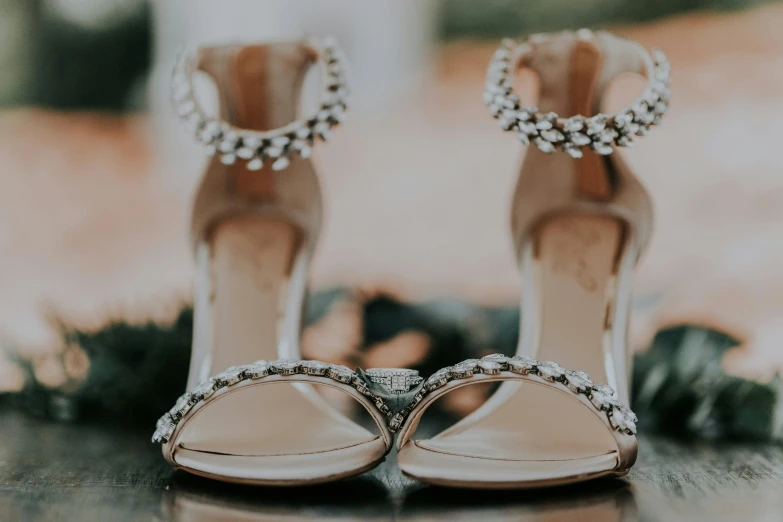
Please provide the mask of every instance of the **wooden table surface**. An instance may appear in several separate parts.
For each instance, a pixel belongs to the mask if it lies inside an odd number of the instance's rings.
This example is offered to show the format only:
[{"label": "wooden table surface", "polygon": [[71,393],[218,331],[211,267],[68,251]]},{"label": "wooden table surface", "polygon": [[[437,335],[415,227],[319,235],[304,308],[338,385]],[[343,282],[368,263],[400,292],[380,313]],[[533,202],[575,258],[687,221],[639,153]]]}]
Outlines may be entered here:
[{"label": "wooden table surface", "polygon": [[640,436],[640,460],[626,479],[604,480],[577,486],[522,492],[490,492],[428,487],[404,477],[394,463],[393,452],[380,467],[360,477],[326,485],[302,488],[260,488],[223,484],[172,471],[162,459],[157,446],[148,443],[148,435],[117,426],[64,424],[32,418],[12,410],[0,412],[0,521],[91,521],[162,520],[193,521],[417,520],[484,521],[517,520],[556,521],[649,521],[706,520],[777,521],[783,518],[783,448],[767,444],[688,443],[651,435]]}]

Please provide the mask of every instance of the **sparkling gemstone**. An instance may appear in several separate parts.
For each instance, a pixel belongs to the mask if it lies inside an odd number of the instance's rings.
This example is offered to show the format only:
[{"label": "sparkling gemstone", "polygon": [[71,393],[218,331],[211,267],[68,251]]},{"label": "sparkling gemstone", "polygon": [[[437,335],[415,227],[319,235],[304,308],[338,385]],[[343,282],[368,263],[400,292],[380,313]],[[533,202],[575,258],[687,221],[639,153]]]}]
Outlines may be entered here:
[{"label": "sparkling gemstone", "polygon": [[248,366],[245,372],[246,377],[250,379],[257,379],[265,377],[269,375],[269,367],[265,361],[258,361]]},{"label": "sparkling gemstone", "polygon": [[280,157],[283,153],[283,149],[279,147],[274,146],[270,146],[264,150],[265,155],[271,158],[276,158]]},{"label": "sparkling gemstone", "polygon": [[649,109],[647,105],[644,101],[640,101],[635,103],[632,110],[637,121],[643,114],[647,113]]},{"label": "sparkling gemstone", "polygon": [[353,379],[354,373],[353,371],[346,367],[341,365],[332,365],[328,371],[328,376],[333,379],[340,382],[344,383],[348,383]]},{"label": "sparkling gemstone", "polygon": [[236,147],[238,141],[225,138],[218,146],[218,151],[225,153],[230,153],[234,151]]},{"label": "sparkling gemstone", "polygon": [[618,430],[630,434],[636,434],[636,416],[629,410],[623,406],[619,406],[612,409],[608,414],[611,426]]},{"label": "sparkling gemstone", "polygon": [[567,143],[562,146],[562,150],[568,155],[573,158],[578,159],[583,157],[583,153],[580,147],[579,147],[571,143]]},{"label": "sparkling gemstone", "polygon": [[510,57],[510,52],[506,49],[498,49],[494,54],[493,59],[496,60],[503,61],[507,61]]},{"label": "sparkling gemstone", "polygon": [[593,384],[593,390],[602,393],[611,397],[616,397],[617,395],[613,388],[605,384]]},{"label": "sparkling gemstone", "polygon": [[537,147],[542,151],[546,153],[551,153],[555,151],[555,146],[551,142],[539,137],[534,140]]},{"label": "sparkling gemstone", "polygon": [[215,155],[216,153],[216,147],[213,145],[207,145],[204,149],[205,154],[210,157]]},{"label": "sparkling gemstone", "polygon": [[525,145],[529,145],[530,143],[530,139],[528,135],[526,133],[522,132],[518,132],[517,135],[518,139]]},{"label": "sparkling gemstone", "polygon": [[189,393],[186,393],[179,397],[174,406],[169,410],[169,414],[174,420],[178,420],[188,413],[196,401],[193,400],[193,396]]},{"label": "sparkling gemstone", "polygon": [[657,103],[656,103],[653,109],[656,114],[661,115],[665,113],[668,109],[668,105],[664,102],[659,102]]},{"label": "sparkling gemstone", "polygon": [[532,118],[535,113],[534,110],[532,113],[531,111],[527,109],[522,109],[524,110],[517,111],[516,114],[516,119],[520,122],[528,122]]},{"label": "sparkling gemstone", "polygon": [[336,104],[331,107],[331,117],[335,120],[341,122],[345,119],[345,107],[340,104]]},{"label": "sparkling gemstone", "polygon": [[167,443],[175,430],[176,426],[167,415],[159,420],[156,426],[156,429],[152,437],[152,441],[156,443]]},{"label": "sparkling gemstone", "polygon": [[373,394],[370,390],[366,383],[357,377],[357,378],[353,379],[352,384],[355,389],[361,394],[369,396],[373,396]]},{"label": "sparkling gemstone", "polygon": [[275,161],[272,165],[272,169],[276,171],[279,171],[284,169],[288,167],[290,163],[290,160],[286,157],[281,157]]},{"label": "sparkling gemstone", "polygon": [[228,153],[230,154],[225,154],[221,155],[220,160],[224,165],[230,165],[234,164],[236,160],[236,154],[232,154]]},{"label": "sparkling gemstone", "polygon": [[502,130],[510,130],[514,125],[514,120],[509,119],[505,117],[501,117],[498,121],[498,124]]},{"label": "sparkling gemstone", "polygon": [[[209,124],[207,124],[203,130],[199,133],[198,138],[202,143],[206,144],[210,143],[215,140],[216,140],[219,134],[212,131],[208,129]],[[213,121],[209,123],[214,123]]]},{"label": "sparkling gemstone", "polygon": [[627,406],[621,404],[617,407],[622,413],[625,416],[629,418],[635,422],[638,422],[638,418],[634,412],[630,410]]},{"label": "sparkling gemstone", "polygon": [[568,139],[570,142],[577,146],[584,146],[590,144],[591,140],[590,137],[582,133],[577,132],[569,134]]},{"label": "sparkling gemstone", "polygon": [[619,146],[626,147],[630,147],[634,144],[633,143],[631,139],[628,135],[624,135],[617,138],[616,143]]},{"label": "sparkling gemstone", "polygon": [[601,114],[589,118],[586,122],[587,128],[587,134],[592,135],[600,132],[606,127],[606,123],[607,119],[605,115]]},{"label": "sparkling gemstone", "polygon": [[590,399],[592,403],[597,409],[604,410],[609,410],[617,404],[616,399],[612,395],[593,389],[590,393]]},{"label": "sparkling gemstone", "polygon": [[526,374],[534,370],[537,364],[536,360],[528,356],[515,356],[509,360],[508,364],[509,366],[509,370],[515,373],[522,374]]},{"label": "sparkling gemstone", "polygon": [[200,383],[194,388],[190,391],[195,401],[196,400],[204,400],[210,397],[214,392],[216,387],[215,382],[211,379],[209,379]]},{"label": "sparkling gemstone", "polygon": [[255,154],[255,150],[247,147],[242,147],[237,150],[237,151],[236,155],[240,158],[247,160],[252,158]]},{"label": "sparkling gemstone", "polygon": [[258,149],[262,143],[262,139],[252,136],[247,137],[243,137],[242,140],[243,146],[252,149]]},{"label": "sparkling gemstone", "polygon": [[424,393],[420,392],[415,394],[413,398],[406,407],[406,409],[410,409],[411,410],[417,405],[424,400]]},{"label": "sparkling gemstone", "polygon": [[536,124],[536,128],[540,130],[547,130],[552,129],[557,118],[556,114],[551,112],[545,115],[544,115],[538,120]]},{"label": "sparkling gemstone", "polygon": [[503,354],[495,353],[482,357],[481,361],[491,361],[496,362],[500,364],[507,364],[510,358]]},{"label": "sparkling gemstone", "polygon": [[523,133],[528,135],[532,135],[536,134],[537,130],[535,124],[531,122],[520,122],[518,125],[519,130]]},{"label": "sparkling gemstone", "polygon": [[398,413],[393,416],[389,422],[389,431],[395,432],[400,428],[404,421],[404,416],[400,413]]},{"label": "sparkling gemstone", "polygon": [[256,171],[260,170],[263,166],[263,161],[259,158],[255,158],[247,163],[247,169],[252,171]]},{"label": "sparkling gemstone", "polygon": [[447,367],[443,369],[439,370],[434,374],[429,377],[426,382],[426,387],[429,389],[434,389],[440,387],[444,385],[448,382],[450,375],[450,371]]},{"label": "sparkling gemstone", "polygon": [[640,125],[635,134],[638,136],[645,136],[649,133],[650,129],[650,127],[646,125]]},{"label": "sparkling gemstone", "polygon": [[391,414],[391,410],[389,408],[380,397],[376,397],[375,404],[378,409],[382,414],[387,415],[387,416]]},{"label": "sparkling gemstone", "polygon": [[584,128],[585,122],[584,117],[580,116],[574,116],[565,121],[563,127],[564,131],[569,132],[576,132],[580,131]]},{"label": "sparkling gemstone", "polygon": [[593,384],[588,374],[580,371],[568,371],[565,373],[569,388],[575,391],[584,393],[591,390]]},{"label": "sparkling gemstone", "polygon": [[471,376],[476,370],[477,366],[480,361],[477,359],[468,359],[457,364],[453,368],[456,373],[460,374],[465,377]]},{"label": "sparkling gemstone", "polygon": [[629,110],[625,110],[618,113],[614,118],[615,126],[619,128],[622,128],[632,123],[633,121],[633,115]]},{"label": "sparkling gemstone", "polygon": [[494,97],[493,93],[489,92],[490,91],[485,91],[483,94],[483,99],[484,102],[487,106],[493,103]]},{"label": "sparkling gemstone", "polygon": [[565,370],[558,364],[554,362],[550,361],[544,361],[546,362],[541,362],[536,365],[537,367],[538,374],[548,380],[553,381],[562,379],[565,374]]},{"label": "sparkling gemstone", "polygon": [[605,143],[612,143],[618,135],[617,131],[611,128],[607,128],[597,134],[597,139]]},{"label": "sparkling gemstone", "polygon": [[314,375],[325,375],[329,368],[328,364],[318,361],[304,361],[302,364],[303,369],[307,374]]},{"label": "sparkling gemstone", "polygon": [[219,381],[223,383],[228,386],[235,384],[241,381],[244,377],[244,372],[245,368],[238,366],[233,366],[218,374],[214,378],[214,380]]},{"label": "sparkling gemstone", "polygon": [[458,378],[458,379],[470,377],[473,375],[476,367],[476,365],[468,366],[462,366],[461,363],[452,367],[452,371],[451,374],[453,378]]},{"label": "sparkling gemstone", "polygon": [[603,155],[607,155],[611,154],[613,150],[612,147],[607,144],[600,142],[593,142],[590,146],[591,149],[598,154]]},{"label": "sparkling gemstone", "polygon": [[281,375],[291,375],[296,374],[299,370],[301,365],[300,361],[282,359],[284,360],[280,360],[272,361],[269,364],[270,370]]},{"label": "sparkling gemstone", "polygon": [[275,147],[283,148],[287,146],[290,142],[290,139],[286,136],[279,136],[271,139],[271,144]]},{"label": "sparkling gemstone", "polygon": [[639,121],[640,119],[641,123],[647,125],[652,124],[655,118],[655,113],[653,112],[646,112],[639,116]]},{"label": "sparkling gemstone", "polygon": [[545,130],[541,132],[541,136],[548,141],[552,142],[556,142],[564,140],[565,136],[559,131],[555,129],[551,129],[549,130]]},{"label": "sparkling gemstone", "polygon": [[310,128],[308,127],[302,127],[298,129],[295,132],[296,137],[300,139],[307,139],[311,137],[312,136],[312,132]]},{"label": "sparkling gemstone", "polygon": [[478,367],[482,373],[492,375],[499,374],[503,369],[503,365],[499,363],[492,360],[483,360],[479,362]]},{"label": "sparkling gemstone", "polygon": [[515,94],[511,94],[506,97],[504,104],[504,108],[505,107],[508,109],[515,109],[518,107],[519,103],[519,97]]},{"label": "sparkling gemstone", "polygon": [[299,152],[300,156],[306,159],[311,156],[312,149],[307,141],[301,139],[297,139],[293,141],[292,146],[295,150]]},{"label": "sparkling gemstone", "polygon": [[331,129],[330,125],[326,122],[321,122],[316,124],[314,128],[314,132],[320,136],[322,140],[327,141],[331,136]]}]

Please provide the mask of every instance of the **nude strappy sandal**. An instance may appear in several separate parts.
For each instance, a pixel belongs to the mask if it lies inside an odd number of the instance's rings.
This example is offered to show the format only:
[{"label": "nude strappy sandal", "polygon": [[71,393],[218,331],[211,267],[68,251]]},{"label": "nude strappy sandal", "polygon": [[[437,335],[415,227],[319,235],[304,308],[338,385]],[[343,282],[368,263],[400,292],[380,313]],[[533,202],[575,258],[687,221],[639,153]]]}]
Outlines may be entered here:
[{"label": "nude strappy sandal", "polygon": [[[164,456],[173,466],[195,474],[230,482],[273,485],[294,485],[320,483],[358,474],[379,464],[393,445],[387,425],[391,411],[350,369],[321,362],[299,360],[299,342],[308,268],[321,223],[321,196],[313,166],[308,159],[313,143],[326,140],[343,117],[347,92],[343,72],[343,55],[333,42],[300,41],[257,45],[208,47],[181,56],[172,81],[175,106],[183,122],[212,156],[196,197],[192,227],[198,272],[195,298],[193,351],[186,393],[159,421],[152,441],[161,443]],[[315,390],[315,385],[333,388],[350,395],[364,407],[378,426],[375,434],[332,409]],[[299,93],[307,70],[319,63],[324,89],[320,110],[308,119],[296,120]],[[193,93],[192,80],[196,70],[207,74],[216,83],[221,118],[206,117]]]},{"label": "nude strappy sandal", "polygon": [[[480,488],[527,488],[573,483],[600,477],[625,475],[637,459],[636,418],[627,407],[629,397],[627,335],[633,268],[649,239],[651,224],[651,205],[648,195],[612,146],[627,146],[661,120],[669,99],[669,66],[660,50],[649,55],[640,45],[605,32],[584,31],[535,36],[523,42],[504,41],[490,65],[485,101],[504,130],[513,131],[528,148],[514,195],[511,220],[513,236],[524,281],[520,338],[517,357],[494,355],[444,368],[428,379],[407,408],[393,417],[389,426],[398,431],[399,466],[406,475],[431,484]],[[419,421],[433,402],[458,387],[502,381],[500,388],[482,407],[439,435],[421,441],[412,438]],[[613,115],[600,114],[601,97],[610,81],[625,71],[645,75],[649,81],[643,93],[632,106]],[[511,88],[511,78],[518,64],[532,69],[540,79],[539,108],[521,107]]]}]

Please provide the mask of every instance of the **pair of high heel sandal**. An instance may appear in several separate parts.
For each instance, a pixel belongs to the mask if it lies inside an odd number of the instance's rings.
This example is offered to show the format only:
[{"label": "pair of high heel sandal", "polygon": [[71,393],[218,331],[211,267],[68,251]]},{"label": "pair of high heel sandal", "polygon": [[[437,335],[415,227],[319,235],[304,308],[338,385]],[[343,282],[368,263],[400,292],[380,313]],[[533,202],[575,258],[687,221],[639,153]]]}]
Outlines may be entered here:
[{"label": "pair of high heel sandal", "polygon": [[[347,94],[343,55],[333,42],[309,41],[204,48],[183,56],[174,70],[173,97],[182,121],[212,157],[196,197],[192,233],[198,270],[195,300],[195,331],[187,391],[159,421],[152,440],[161,443],[164,456],[176,468],[223,481],[270,485],[316,484],[358,474],[377,466],[396,442],[399,466],[406,475],[431,484],[485,488],[523,488],[572,483],[600,477],[626,475],[636,459],[635,416],[627,407],[629,398],[627,335],[633,269],[650,236],[651,208],[649,196],[615,151],[647,133],[665,112],[669,97],[669,69],[664,55],[608,33],[584,31],[534,36],[523,42],[504,41],[490,62],[484,101],[503,129],[514,133],[528,148],[513,198],[511,226],[524,288],[521,299],[522,328],[516,356],[493,355],[448,366],[420,382],[409,371],[389,369],[362,371],[299,357],[299,344],[308,267],[322,222],[319,184],[309,157],[314,144],[328,139],[333,128],[344,120]],[[485,404],[450,428],[429,439],[413,439],[414,431],[430,405],[447,393],[464,386],[497,382],[501,385]],[[642,74],[649,82],[633,105],[610,116],[599,111],[608,82],[625,72]],[[296,119],[299,90],[310,65],[320,64],[324,88],[319,111],[307,119]],[[332,408],[314,387],[331,387],[353,397],[367,412],[378,429],[371,431]],[[220,118],[205,117],[193,93],[192,78],[197,70],[213,78],[219,95]],[[540,81],[538,108],[522,106],[513,91],[511,78],[520,64],[536,72]]]}]

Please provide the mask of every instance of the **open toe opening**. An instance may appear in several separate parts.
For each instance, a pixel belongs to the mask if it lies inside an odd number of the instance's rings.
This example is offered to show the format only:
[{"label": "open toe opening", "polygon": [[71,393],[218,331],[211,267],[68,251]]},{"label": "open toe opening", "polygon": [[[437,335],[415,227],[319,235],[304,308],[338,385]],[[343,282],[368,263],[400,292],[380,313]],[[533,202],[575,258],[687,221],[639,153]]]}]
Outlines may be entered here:
[{"label": "open toe opening", "polygon": [[[453,381],[442,391],[413,413],[409,423],[403,427],[398,462],[403,472],[415,478],[434,484],[454,486],[502,488],[537,487],[569,483],[606,475],[619,476],[627,471],[628,454],[635,454],[635,442],[624,441],[631,436],[614,431],[605,420],[606,412],[595,409],[586,397],[574,393],[561,383],[550,383],[539,378],[499,377],[482,376],[477,382],[504,380],[491,399],[481,407],[438,435],[427,439],[416,440],[414,431],[421,417],[432,403],[447,393],[470,384]],[[618,437],[625,440],[618,444]]]},{"label": "open toe opening", "polygon": [[529,382],[506,382],[496,393],[503,395],[508,394],[508,398],[488,413],[483,407],[433,438],[418,442],[417,446],[436,452],[478,458],[517,461],[546,460],[550,461],[588,458],[605,455],[616,451],[616,443],[604,423],[582,404],[567,395],[540,384]]},{"label": "open toe opening", "polygon": [[333,409],[315,390],[315,386],[340,386],[322,383],[282,382],[278,380],[265,383],[252,383],[229,390],[205,404],[185,421],[173,441],[171,458],[175,464],[193,473],[238,482],[249,482],[285,485],[289,483],[315,483],[352,475],[375,466],[388,451],[388,438],[365,428]]}]

